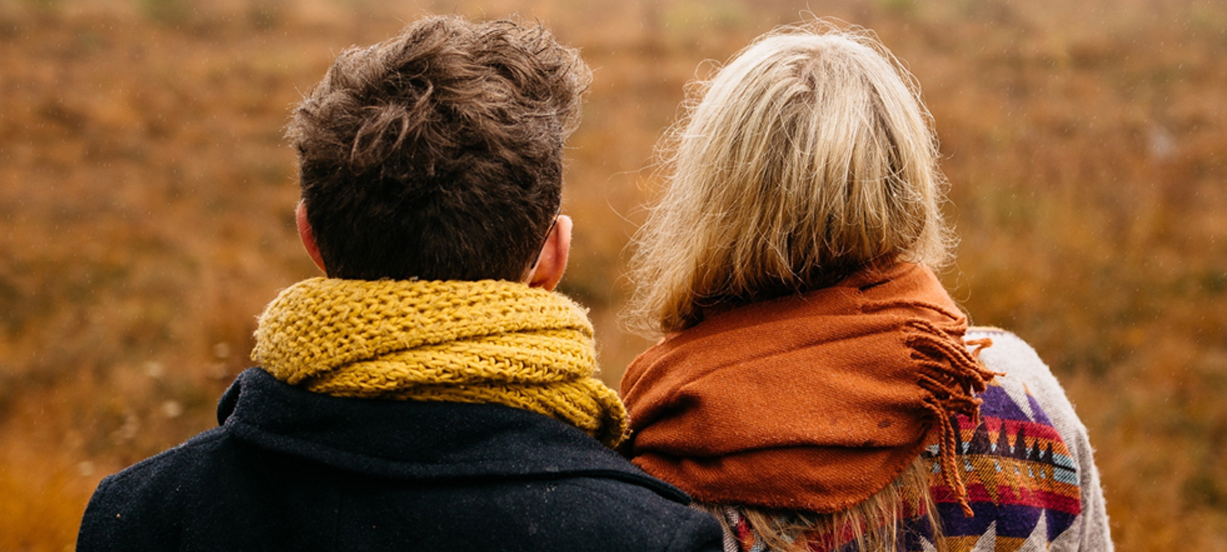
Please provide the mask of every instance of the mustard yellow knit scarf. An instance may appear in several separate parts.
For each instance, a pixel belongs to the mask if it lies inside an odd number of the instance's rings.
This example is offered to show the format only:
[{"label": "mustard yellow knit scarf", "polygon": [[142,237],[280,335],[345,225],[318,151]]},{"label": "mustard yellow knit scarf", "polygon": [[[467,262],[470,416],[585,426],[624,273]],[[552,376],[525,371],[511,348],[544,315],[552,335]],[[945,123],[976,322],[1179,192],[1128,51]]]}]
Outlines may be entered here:
[{"label": "mustard yellow knit scarf", "polygon": [[613,448],[622,441],[627,425],[626,413],[616,393],[593,376],[596,366],[592,327],[584,309],[562,295],[506,281],[367,281],[314,278],[297,283],[282,292],[260,316],[252,358],[278,380],[332,396],[499,404],[537,412],[575,426]]}]

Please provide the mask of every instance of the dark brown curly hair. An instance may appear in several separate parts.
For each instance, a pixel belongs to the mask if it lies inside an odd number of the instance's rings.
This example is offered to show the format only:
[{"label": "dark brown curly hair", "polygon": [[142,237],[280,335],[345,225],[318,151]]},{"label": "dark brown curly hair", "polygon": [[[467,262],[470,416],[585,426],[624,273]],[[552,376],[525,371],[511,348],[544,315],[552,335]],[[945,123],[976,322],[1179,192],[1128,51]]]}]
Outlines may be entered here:
[{"label": "dark brown curly hair", "polygon": [[302,194],[308,219],[329,276],[348,279],[519,280],[536,257],[560,203],[563,141],[578,125],[581,96],[592,76],[576,50],[559,45],[543,26],[523,26],[512,21],[473,22],[454,16],[424,18],[406,27],[398,36],[370,47],[346,49],[295,110],[286,134],[298,151]]}]

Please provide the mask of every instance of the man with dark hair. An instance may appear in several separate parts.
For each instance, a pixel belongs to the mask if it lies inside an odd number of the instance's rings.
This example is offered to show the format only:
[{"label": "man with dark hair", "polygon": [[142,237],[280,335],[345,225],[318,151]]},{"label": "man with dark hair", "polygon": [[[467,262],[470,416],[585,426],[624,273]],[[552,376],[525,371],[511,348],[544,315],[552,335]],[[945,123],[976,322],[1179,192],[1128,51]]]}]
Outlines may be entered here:
[{"label": "man with dark hair", "polygon": [[369,48],[345,50],[294,113],[288,134],[299,154],[302,198],[297,211],[298,229],[308,253],[329,277],[306,280],[283,291],[261,315],[253,358],[262,366],[244,371],[219,401],[219,427],[103,480],[86,510],[77,550],[719,550],[722,535],[715,519],[688,507],[684,493],[648,476],[613,452],[626,433],[626,414],[617,396],[596,378],[591,325],[581,307],[553,291],[566,267],[572,222],[559,211],[563,141],[578,123],[579,101],[591,77],[576,51],[558,45],[547,31],[506,22],[472,23],[455,16],[416,21],[395,38]]}]

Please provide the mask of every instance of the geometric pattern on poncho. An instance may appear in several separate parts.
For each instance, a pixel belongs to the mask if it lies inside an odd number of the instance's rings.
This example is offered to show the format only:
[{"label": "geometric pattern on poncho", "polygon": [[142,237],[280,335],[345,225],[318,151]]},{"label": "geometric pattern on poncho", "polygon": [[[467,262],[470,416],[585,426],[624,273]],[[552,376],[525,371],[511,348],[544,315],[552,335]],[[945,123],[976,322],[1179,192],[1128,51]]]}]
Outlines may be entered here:
[{"label": "geometric pattern on poncho", "polygon": [[[1006,377],[994,379],[979,397],[982,401],[978,425],[966,416],[956,415],[952,420],[956,428],[958,463],[961,467],[974,517],[966,517],[949,487],[945,485],[936,461],[929,487],[950,552],[1012,552],[1020,550],[1044,550],[1073,523],[1081,511],[1081,492],[1077,470],[1066,444],[1040,406],[1021,382]],[[898,550],[933,552],[928,522],[913,512],[900,520]],[[736,508],[727,508],[724,515],[732,530],[727,549],[745,552],[765,552],[767,548],[750,527],[748,521]],[[845,552],[851,549],[850,538],[842,536],[833,539],[840,544],[832,548],[818,544],[832,539],[809,534],[811,552]],[[936,456],[936,447],[931,447],[928,452]]]},{"label": "geometric pattern on poncho", "polygon": [[979,396],[983,400],[979,424],[964,416],[956,416],[959,457],[974,517],[965,517],[950,488],[944,485],[936,465],[931,480],[932,494],[949,548],[953,552],[988,550],[1011,552],[1022,549],[1045,549],[1074,522],[1081,511],[1081,492],[1077,470],[1066,444],[1036,401],[1022,384],[1007,377],[994,382]]}]

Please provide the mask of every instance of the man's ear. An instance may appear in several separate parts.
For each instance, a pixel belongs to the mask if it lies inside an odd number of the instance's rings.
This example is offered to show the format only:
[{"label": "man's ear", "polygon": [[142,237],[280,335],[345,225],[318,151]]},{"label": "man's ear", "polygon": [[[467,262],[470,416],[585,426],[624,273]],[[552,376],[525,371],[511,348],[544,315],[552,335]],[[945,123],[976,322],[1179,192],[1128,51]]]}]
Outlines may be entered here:
[{"label": "man's ear", "polygon": [[309,256],[320,270],[327,273],[326,269],[311,228],[308,222],[305,202],[300,200],[296,208],[296,222],[300,238]]},{"label": "man's ear", "polygon": [[531,287],[538,287],[549,291],[553,291],[561,279],[567,265],[572,233],[573,223],[569,216],[559,214],[547,238],[535,265],[530,268],[525,281]]}]

